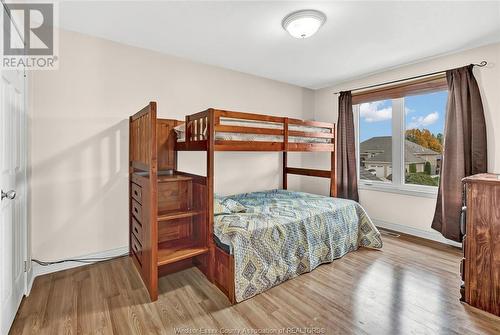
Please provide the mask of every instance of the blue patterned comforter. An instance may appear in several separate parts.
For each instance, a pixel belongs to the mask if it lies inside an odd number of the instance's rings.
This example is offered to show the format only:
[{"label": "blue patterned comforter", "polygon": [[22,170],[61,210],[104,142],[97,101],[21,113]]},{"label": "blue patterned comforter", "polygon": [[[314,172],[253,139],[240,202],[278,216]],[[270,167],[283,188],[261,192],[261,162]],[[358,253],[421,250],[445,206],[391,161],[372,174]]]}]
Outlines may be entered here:
[{"label": "blue patterned comforter", "polygon": [[231,247],[235,263],[235,286],[236,300],[240,302],[298,275],[312,270],[322,263],[330,262],[361,246],[372,248],[382,248],[382,242],[380,234],[359,203],[349,200],[284,190],[268,191],[242,194],[225,197],[238,201],[247,208],[247,212],[217,215],[214,222],[214,233],[221,241]]}]

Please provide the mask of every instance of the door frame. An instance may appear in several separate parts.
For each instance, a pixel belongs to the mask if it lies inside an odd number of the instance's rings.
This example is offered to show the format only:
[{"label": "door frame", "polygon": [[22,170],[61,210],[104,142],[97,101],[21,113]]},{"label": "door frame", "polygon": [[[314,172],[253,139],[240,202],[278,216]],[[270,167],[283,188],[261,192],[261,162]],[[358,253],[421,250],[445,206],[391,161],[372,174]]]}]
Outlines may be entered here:
[{"label": "door frame", "polygon": [[30,133],[28,112],[30,107],[29,100],[29,84],[31,78],[25,68],[23,72],[24,96],[24,107],[20,125],[22,129],[20,135],[23,145],[20,150],[22,156],[25,164],[24,169],[24,178],[23,191],[25,195],[25,203],[23,207],[23,220],[22,224],[23,234],[22,239],[24,246],[24,283],[25,281],[24,295],[28,296],[31,290],[34,278],[33,268],[31,260],[31,245],[30,241],[31,231],[29,223],[30,221],[29,217],[30,213],[29,207],[30,201],[30,181],[29,177],[31,169],[29,150],[28,147],[30,139],[29,133]]},{"label": "door frame", "polygon": [[24,163],[22,175],[23,181],[22,185],[16,185],[16,188],[21,187],[20,191],[24,193],[24,203],[22,207],[22,211],[23,213],[21,223],[22,226],[21,231],[23,232],[22,237],[23,248],[24,288],[24,294],[26,297],[29,293],[28,289],[31,284],[28,280],[28,271],[32,274],[32,270],[30,252],[29,235],[28,214],[29,192],[28,169],[29,164],[28,145],[28,118],[27,111],[28,106],[27,77],[26,70],[23,70],[24,107],[22,113],[20,116],[20,132],[19,136],[21,144],[20,147],[20,157]]}]

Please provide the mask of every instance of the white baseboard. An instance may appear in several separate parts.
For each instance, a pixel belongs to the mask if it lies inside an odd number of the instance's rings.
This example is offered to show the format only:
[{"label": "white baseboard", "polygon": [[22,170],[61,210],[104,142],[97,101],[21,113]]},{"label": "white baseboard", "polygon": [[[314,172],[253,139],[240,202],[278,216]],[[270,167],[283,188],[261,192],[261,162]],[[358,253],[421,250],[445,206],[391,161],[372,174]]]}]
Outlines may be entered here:
[{"label": "white baseboard", "polygon": [[[44,266],[34,262],[32,262],[31,273],[32,271],[31,280],[29,275],[28,278],[28,295],[34,280],[34,279],[39,276],[69,269],[94,263],[94,262],[87,263],[75,262],[66,262]],[[119,256],[129,252],[129,247],[127,246],[118,248],[76,257],[72,257],[72,259],[99,258],[110,258]]]},{"label": "white baseboard", "polygon": [[30,293],[32,288],[35,276],[34,272],[33,265],[28,269],[26,277],[26,291],[25,295],[28,296],[29,296]]},{"label": "white baseboard", "polygon": [[446,239],[440,234],[438,232],[428,231],[421,230],[416,228],[404,225],[392,223],[382,220],[373,218],[372,220],[374,224],[378,227],[383,228],[402,233],[415,236],[434,241],[450,245],[461,248],[462,244],[457,242]]}]

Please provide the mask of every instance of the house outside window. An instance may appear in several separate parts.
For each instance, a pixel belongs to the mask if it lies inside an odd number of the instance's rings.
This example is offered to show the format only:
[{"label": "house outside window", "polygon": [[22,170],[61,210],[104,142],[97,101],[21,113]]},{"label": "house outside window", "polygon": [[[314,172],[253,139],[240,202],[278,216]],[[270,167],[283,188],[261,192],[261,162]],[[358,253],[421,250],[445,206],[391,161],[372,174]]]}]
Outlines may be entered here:
[{"label": "house outside window", "polygon": [[358,166],[359,184],[361,189],[371,189],[391,192],[430,196],[436,196],[443,151],[443,140],[446,104],[448,95],[446,81],[443,76],[439,76],[401,85],[353,95],[353,108],[355,116],[357,138]]}]

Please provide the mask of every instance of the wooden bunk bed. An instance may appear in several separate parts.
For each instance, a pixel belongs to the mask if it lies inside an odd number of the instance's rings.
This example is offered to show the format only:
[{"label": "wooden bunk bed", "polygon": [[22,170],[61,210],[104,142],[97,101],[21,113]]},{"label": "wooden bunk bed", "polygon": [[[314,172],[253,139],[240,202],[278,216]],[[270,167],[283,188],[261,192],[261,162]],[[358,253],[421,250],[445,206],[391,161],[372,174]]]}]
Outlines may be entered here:
[{"label": "wooden bunk bed", "polygon": [[[152,301],[158,298],[158,276],[196,265],[228,298],[231,303],[235,303],[234,272],[234,258],[215,244],[213,236],[214,214],[214,152],[219,151],[274,151],[283,153],[283,189],[287,189],[287,175],[292,174],[326,178],[330,180],[330,196],[336,196],[336,186],[335,124],[289,118],[212,109],[186,116],[185,121],[156,118],[156,102],[152,102],[130,118],[130,254],[149,292]],[[287,152],[330,152],[331,170],[306,169],[288,166]],[[194,175],[177,170],[177,151],[207,151],[207,176]],[[184,138],[179,140],[173,128],[184,125]],[[241,140],[227,134],[243,134]]]}]

